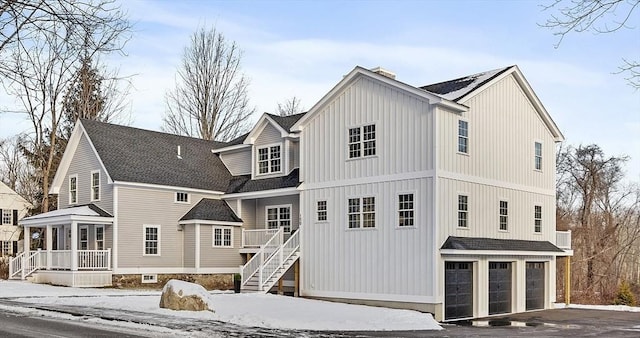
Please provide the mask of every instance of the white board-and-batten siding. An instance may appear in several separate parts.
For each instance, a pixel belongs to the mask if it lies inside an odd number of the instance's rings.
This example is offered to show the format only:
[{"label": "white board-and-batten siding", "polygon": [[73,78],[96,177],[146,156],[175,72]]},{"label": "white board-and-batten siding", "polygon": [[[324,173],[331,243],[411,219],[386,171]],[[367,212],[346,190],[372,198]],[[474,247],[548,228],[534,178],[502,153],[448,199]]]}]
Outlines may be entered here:
[{"label": "white board-and-batten siding", "polygon": [[[437,264],[433,222],[433,130],[432,108],[428,101],[373,79],[362,77],[339,93],[308,121],[300,135],[301,181],[305,184],[301,195],[302,211],[302,294],[324,297],[379,299],[402,301],[423,301],[435,297],[437,288],[434,272]],[[375,197],[376,225],[375,229],[348,229],[347,215],[348,198]],[[349,128],[360,127],[371,124],[376,126],[376,156],[349,160],[348,145]],[[398,228],[398,194],[414,193],[415,226],[411,228]],[[328,222],[317,222],[316,207],[319,200],[327,200]]]},{"label": "white board-and-batten siding", "polygon": [[[220,198],[215,195],[205,195],[197,193],[189,193],[190,203],[175,203],[176,190],[118,186],[118,213],[117,217],[118,227],[118,268],[150,268],[154,267],[165,268],[182,267],[184,256],[183,252],[184,232],[179,230],[178,222],[195,204],[203,198]],[[160,226],[160,256],[144,256],[144,225],[155,225]]]},{"label": "white board-and-batten siding", "polygon": [[[71,206],[69,203],[69,176],[73,175],[77,175],[77,202],[73,205],[82,205],[92,203],[100,207],[109,213],[113,213],[113,186],[107,182],[107,176],[100,163],[87,138],[86,134],[82,134],[81,138],[66,173],[64,173],[64,178],[58,196],[58,209],[62,209]],[[91,175],[92,171],[99,171],[100,175],[100,201],[91,201]]]},{"label": "white board-and-batten siding", "polygon": [[220,158],[223,162],[232,175],[242,175],[251,174],[251,148],[246,147],[240,150],[235,151],[231,151],[225,152],[220,154]]},{"label": "white board-and-batten siding", "polygon": [[[469,110],[460,114],[454,114],[441,108],[437,108],[438,134],[438,168],[446,173],[454,173],[467,176],[471,178],[475,177],[543,190],[550,194],[554,194],[555,184],[555,143],[552,135],[514,78],[511,74],[462,103],[468,106]],[[468,154],[458,153],[458,121],[461,119],[468,122]],[[534,169],[534,142],[542,142],[542,171]]]}]

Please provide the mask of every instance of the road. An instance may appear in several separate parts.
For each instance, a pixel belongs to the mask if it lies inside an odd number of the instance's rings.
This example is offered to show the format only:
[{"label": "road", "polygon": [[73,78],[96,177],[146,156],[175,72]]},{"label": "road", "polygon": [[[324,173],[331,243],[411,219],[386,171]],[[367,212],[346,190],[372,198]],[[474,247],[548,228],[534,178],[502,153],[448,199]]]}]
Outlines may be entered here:
[{"label": "road", "polygon": [[133,334],[127,331],[133,331],[120,327],[109,327],[94,323],[81,322],[76,320],[68,320],[57,318],[33,317],[27,314],[13,313],[0,310],[0,337],[30,337],[55,338],[94,337],[153,337],[149,333],[137,332]]}]

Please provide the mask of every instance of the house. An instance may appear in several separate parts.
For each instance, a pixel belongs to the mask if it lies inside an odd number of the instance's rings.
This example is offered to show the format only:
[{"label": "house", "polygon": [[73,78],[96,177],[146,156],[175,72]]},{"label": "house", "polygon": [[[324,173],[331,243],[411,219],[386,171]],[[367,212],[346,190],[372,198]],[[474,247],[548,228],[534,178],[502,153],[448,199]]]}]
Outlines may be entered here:
[{"label": "house", "polygon": [[16,254],[22,250],[22,244],[19,239],[22,233],[22,228],[18,227],[18,221],[27,215],[28,211],[32,208],[31,204],[5,184],[0,181],[0,256],[11,256]]},{"label": "house", "polygon": [[555,268],[558,257],[571,257],[570,232],[555,232],[555,144],[564,138],[516,65],[418,88],[401,82],[389,71],[356,67],[306,113],[286,117],[264,114],[249,133],[225,144],[86,120],[77,123],[50,190],[58,195],[59,210],[23,219],[22,226],[46,228],[46,251],[26,252],[12,262],[11,275],[23,278],[32,274],[36,282],[81,286],[110,285],[114,279],[132,275],[144,282],[156,282],[160,276],[176,274],[226,275],[241,272],[243,289],[263,292],[291,287],[302,296],[346,302],[414,309],[433,313],[440,321],[549,308],[555,300]]}]

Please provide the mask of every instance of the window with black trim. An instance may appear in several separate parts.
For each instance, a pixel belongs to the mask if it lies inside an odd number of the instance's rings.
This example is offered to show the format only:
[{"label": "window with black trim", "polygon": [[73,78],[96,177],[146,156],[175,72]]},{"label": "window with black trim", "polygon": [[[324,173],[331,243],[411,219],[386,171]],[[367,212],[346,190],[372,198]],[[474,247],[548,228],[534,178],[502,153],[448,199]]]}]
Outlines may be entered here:
[{"label": "window with black trim", "polygon": [[349,158],[356,158],[372,156],[376,155],[376,132],[375,123],[370,125],[366,125],[361,127],[349,128],[349,142],[348,146],[349,152]]}]

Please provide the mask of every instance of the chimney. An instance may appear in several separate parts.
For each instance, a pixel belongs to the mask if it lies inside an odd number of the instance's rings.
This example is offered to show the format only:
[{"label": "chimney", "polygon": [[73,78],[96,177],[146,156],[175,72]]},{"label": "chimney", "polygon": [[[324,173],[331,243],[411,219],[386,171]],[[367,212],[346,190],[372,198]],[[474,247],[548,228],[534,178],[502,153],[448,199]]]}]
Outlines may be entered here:
[{"label": "chimney", "polygon": [[377,67],[370,70],[373,72],[381,75],[395,80],[396,78],[396,74],[392,72],[381,67]]}]

